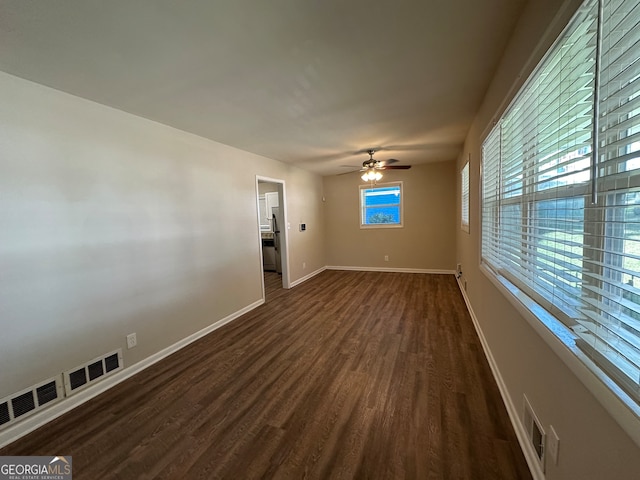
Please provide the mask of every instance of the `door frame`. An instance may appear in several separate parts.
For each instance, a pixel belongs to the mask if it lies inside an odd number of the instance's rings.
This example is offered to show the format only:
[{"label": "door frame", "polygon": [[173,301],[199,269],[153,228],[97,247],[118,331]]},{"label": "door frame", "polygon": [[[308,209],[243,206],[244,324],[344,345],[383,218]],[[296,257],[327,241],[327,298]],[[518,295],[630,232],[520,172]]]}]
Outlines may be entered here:
[{"label": "door frame", "polygon": [[278,185],[278,194],[279,204],[283,212],[284,225],[280,226],[280,238],[281,250],[280,255],[281,259],[282,279],[282,286],[286,289],[290,289],[289,254],[289,234],[290,224],[288,220],[288,215],[286,197],[286,187],[284,179],[280,179],[256,175],[255,183],[256,201],[256,220],[257,234],[259,245],[259,256],[263,298],[266,298],[264,279],[264,270],[262,248],[262,240],[260,227],[259,188],[259,183],[270,183]]}]

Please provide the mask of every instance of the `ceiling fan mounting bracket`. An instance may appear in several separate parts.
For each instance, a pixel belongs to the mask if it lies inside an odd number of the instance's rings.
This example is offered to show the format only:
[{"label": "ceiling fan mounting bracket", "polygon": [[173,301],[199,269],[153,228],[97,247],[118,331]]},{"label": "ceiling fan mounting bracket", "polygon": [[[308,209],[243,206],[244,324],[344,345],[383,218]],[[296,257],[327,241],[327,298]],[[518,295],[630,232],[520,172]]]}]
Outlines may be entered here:
[{"label": "ceiling fan mounting bracket", "polygon": [[367,152],[370,156],[371,157],[367,160],[363,162],[363,170],[365,169],[369,169],[378,168],[378,166],[379,162],[377,160],[373,159],[373,155],[376,151],[373,149],[368,149]]}]

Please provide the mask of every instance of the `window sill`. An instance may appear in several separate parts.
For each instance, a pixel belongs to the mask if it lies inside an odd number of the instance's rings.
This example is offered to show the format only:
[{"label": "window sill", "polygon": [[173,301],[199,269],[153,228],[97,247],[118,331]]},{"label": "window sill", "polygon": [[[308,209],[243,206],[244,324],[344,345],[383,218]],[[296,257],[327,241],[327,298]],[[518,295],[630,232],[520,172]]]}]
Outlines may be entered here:
[{"label": "window sill", "polygon": [[361,224],[360,227],[362,229],[376,229],[395,228],[403,228],[403,224],[379,224],[365,225]]},{"label": "window sill", "polygon": [[620,426],[635,442],[640,448],[640,407],[615,383],[582,352],[576,345],[576,337],[574,333],[505,278],[496,274],[484,265],[480,265],[480,270],[517,310],[573,373],[595,397]]}]

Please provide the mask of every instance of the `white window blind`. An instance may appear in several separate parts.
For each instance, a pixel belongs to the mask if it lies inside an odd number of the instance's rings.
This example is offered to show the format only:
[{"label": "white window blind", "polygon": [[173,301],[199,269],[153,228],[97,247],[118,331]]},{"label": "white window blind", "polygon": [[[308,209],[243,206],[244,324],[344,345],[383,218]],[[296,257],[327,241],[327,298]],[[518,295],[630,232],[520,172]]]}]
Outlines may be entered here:
[{"label": "white window blind", "polygon": [[461,172],[461,229],[464,231],[469,232],[469,161],[464,166]]},{"label": "white window blind", "polygon": [[[573,330],[576,345],[640,404],[640,0],[602,0],[601,9],[597,0],[587,0],[578,11],[561,36],[538,66],[483,144],[482,258],[485,265],[511,282]],[[594,122],[594,108],[598,101],[599,118]],[[594,123],[597,129],[596,150],[593,141]],[[602,25],[598,33],[598,11]]]}]

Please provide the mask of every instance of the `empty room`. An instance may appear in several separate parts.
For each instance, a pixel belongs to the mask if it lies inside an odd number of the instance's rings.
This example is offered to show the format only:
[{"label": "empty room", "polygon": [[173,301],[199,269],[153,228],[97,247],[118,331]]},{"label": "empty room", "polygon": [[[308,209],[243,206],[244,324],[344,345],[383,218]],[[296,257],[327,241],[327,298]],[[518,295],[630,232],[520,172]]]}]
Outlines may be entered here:
[{"label": "empty room", "polygon": [[601,480],[640,478],[640,0],[259,1],[0,1],[0,478],[292,478]]}]

